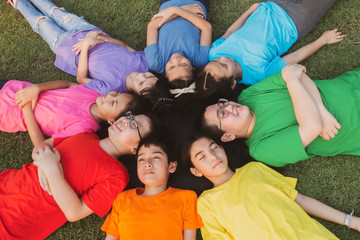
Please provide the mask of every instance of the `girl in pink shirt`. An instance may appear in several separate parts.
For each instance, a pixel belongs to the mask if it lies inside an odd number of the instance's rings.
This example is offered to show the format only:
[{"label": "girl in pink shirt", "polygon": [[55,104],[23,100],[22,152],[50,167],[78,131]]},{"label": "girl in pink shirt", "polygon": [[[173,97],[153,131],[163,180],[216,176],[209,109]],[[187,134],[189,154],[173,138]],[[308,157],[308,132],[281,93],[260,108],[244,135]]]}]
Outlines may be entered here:
[{"label": "girl in pink shirt", "polygon": [[101,97],[95,90],[87,88],[82,84],[80,85],[63,80],[54,81],[38,84],[33,84],[28,82],[15,80],[10,80],[5,83],[0,91],[0,130],[7,132],[27,131],[27,129],[21,108],[27,103],[31,101],[35,117],[41,130],[44,134],[53,138],[61,138],[66,137],[83,132],[95,132],[99,130],[102,122],[114,123],[116,119],[130,109],[143,105],[143,103],[130,94],[117,92],[113,91]]}]

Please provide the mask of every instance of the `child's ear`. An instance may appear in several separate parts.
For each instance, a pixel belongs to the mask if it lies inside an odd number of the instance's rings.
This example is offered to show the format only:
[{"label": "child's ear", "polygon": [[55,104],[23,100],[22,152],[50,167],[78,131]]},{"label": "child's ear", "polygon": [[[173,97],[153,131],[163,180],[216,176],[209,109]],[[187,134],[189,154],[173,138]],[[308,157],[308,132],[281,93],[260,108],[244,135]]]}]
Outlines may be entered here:
[{"label": "child's ear", "polygon": [[115,123],[115,119],[109,119],[107,122],[111,125],[113,125]]},{"label": "child's ear", "polygon": [[196,168],[190,168],[191,173],[197,177],[202,177],[203,175],[203,174],[199,172]]},{"label": "child's ear", "polygon": [[236,85],[236,83],[237,83],[235,79],[234,78],[231,86],[231,89],[235,89]]},{"label": "child's ear", "polygon": [[174,173],[176,171],[177,167],[177,162],[175,161],[173,161],[169,163],[169,171],[170,173]]},{"label": "child's ear", "polygon": [[235,135],[233,134],[228,133],[224,133],[221,137],[221,141],[224,142],[229,142],[234,140],[235,139]]},{"label": "child's ear", "polygon": [[137,148],[131,148],[131,152],[134,156],[136,154]]}]

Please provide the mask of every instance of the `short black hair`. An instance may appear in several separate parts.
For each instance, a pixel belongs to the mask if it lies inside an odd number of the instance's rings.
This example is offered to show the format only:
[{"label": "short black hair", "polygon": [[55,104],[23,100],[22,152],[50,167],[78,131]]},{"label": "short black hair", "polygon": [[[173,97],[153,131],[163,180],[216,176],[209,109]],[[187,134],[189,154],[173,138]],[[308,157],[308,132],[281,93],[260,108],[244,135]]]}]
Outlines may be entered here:
[{"label": "short black hair", "polygon": [[150,108],[151,110],[151,105],[147,100],[147,99],[142,96],[140,96],[136,94],[130,94],[132,95],[132,99],[126,106],[122,112],[115,118],[116,120],[122,116],[124,116],[126,112],[131,111],[134,115],[138,115],[149,111]]},{"label": "short black hair", "polygon": [[154,145],[162,149],[167,156],[168,160],[168,163],[175,161],[176,161],[174,157],[173,151],[173,147],[170,144],[170,142],[167,136],[162,132],[154,132],[141,140],[138,145],[136,155],[138,156],[140,148],[143,147],[149,147],[150,145]]},{"label": "short black hair", "polygon": [[206,109],[211,105],[207,105],[200,108],[199,108],[195,116],[195,129],[197,129],[202,131],[207,132],[212,136],[217,139],[220,139],[221,137],[224,133],[224,131],[219,129],[216,125],[208,125],[205,119],[205,113]]},{"label": "short black hair", "polygon": [[147,116],[150,120],[151,124],[150,125],[150,132],[144,136],[141,137],[144,138],[145,138],[150,135],[155,134],[155,132],[159,131],[159,129],[163,129],[163,123],[159,116],[156,114],[151,112],[148,112],[144,113],[140,113],[143,115]]},{"label": "short black hair", "polygon": [[201,98],[212,99],[226,98],[229,99],[233,98],[232,87],[234,79],[232,77],[228,78],[221,78],[217,80],[215,78],[211,73],[207,72],[204,69],[196,75],[196,90],[197,92]]},{"label": "short black hair", "polygon": [[203,138],[207,138],[212,140],[216,142],[219,146],[221,145],[219,139],[215,136],[209,132],[205,131],[196,131],[198,132],[193,132],[193,133],[189,135],[182,145],[181,150],[181,158],[182,162],[187,169],[193,168],[194,166],[191,160],[190,151],[191,148],[194,143],[195,142],[200,139]]}]

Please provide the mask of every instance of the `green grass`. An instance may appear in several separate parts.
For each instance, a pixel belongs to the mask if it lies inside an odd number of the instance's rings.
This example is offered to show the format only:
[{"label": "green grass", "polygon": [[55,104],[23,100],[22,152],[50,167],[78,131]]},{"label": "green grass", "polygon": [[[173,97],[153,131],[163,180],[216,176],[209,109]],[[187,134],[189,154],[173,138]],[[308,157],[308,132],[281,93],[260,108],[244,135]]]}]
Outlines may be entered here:
[{"label": "green grass", "polygon": [[[55,56],[39,35],[34,33],[22,15],[3,0],[0,4],[0,78],[7,79],[16,79],[34,82],[41,82],[59,79],[76,80],[73,76],[64,73],[53,66]],[[345,212],[349,212],[353,209],[360,216],[360,167],[359,163],[360,157],[343,155],[334,157],[318,157],[283,168],[282,173],[299,179],[297,190],[302,193],[318,199]],[[356,0],[343,0],[336,3],[308,36],[293,46],[290,51],[295,50],[320,36],[322,32],[336,27],[347,34],[347,38],[343,42],[325,47],[303,63],[307,68],[309,76],[315,79],[323,79],[332,78],[360,66],[360,46],[352,43],[360,40],[360,21],[359,16],[360,2]],[[87,21],[101,28],[114,37],[123,40],[136,49],[144,49],[146,41],[146,24],[156,12],[159,6],[159,1],[147,0],[98,1],[92,0],[73,1],[67,0],[55,0],[55,4],[65,7],[69,12],[84,16]],[[10,168],[21,168],[23,164],[31,161],[31,153],[32,145],[26,133],[6,133],[0,132],[0,171]],[[230,24],[255,1],[243,0],[211,0],[208,19],[213,25],[213,39],[220,37]],[[51,235],[48,239],[102,239],[105,235],[99,230],[104,220],[94,215],[75,223],[68,223]],[[323,224],[341,239],[360,239],[360,234],[345,227],[319,220]]]}]

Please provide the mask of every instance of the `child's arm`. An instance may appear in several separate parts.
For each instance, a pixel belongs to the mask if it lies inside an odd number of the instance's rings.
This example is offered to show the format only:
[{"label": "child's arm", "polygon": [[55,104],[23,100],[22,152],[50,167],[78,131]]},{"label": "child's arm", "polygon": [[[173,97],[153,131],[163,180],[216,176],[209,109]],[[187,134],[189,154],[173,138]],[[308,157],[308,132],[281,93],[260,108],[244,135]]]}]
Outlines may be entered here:
[{"label": "child's arm", "polygon": [[326,45],[336,43],[342,41],[346,35],[341,33],[336,29],[329,31],[325,31],[318,39],[311,43],[306,45],[303,47],[281,58],[287,63],[290,64],[299,63],[309,57],[322,47]]},{"label": "child's arm", "polygon": [[24,107],[26,103],[31,102],[32,104],[32,109],[34,109],[39,95],[42,91],[50,90],[54,89],[67,88],[71,86],[77,85],[77,83],[73,83],[66,80],[57,80],[53,81],[36,84],[31,85],[20,90],[16,93],[15,102],[20,108]]},{"label": "child's arm", "polygon": [[108,235],[107,233],[105,240],[118,240],[120,239],[111,235]]},{"label": "child's arm", "polygon": [[183,231],[183,237],[184,235],[183,239],[186,240],[195,240],[196,238],[196,229],[186,229],[184,230]]},{"label": "child's arm", "polygon": [[244,24],[250,15],[255,12],[255,11],[259,5],[259,3],[255,3],[251,5],[250,8],[241,15],[226,31],[223,35],[222,38],[227,38],[234,32],[241,28]]},{"label": "child's arm", "polygon": [[88,77],[88,53],[91,48],[100,43],[102,43],[102,40],[98,39],[99,34],[100,35],[105,35],[105,33],[101,31],[97,30],[88,33],[84,39],[79,39],[79,43],[77,43],[74,47],[73,51],[76,51],[76,55],[80,52],[78,68],[77,75],[77,82],[82,84],[86,84],[92,80],[92,79]]},{"label": "child's arm", "polygon": [[62,170],[59,166],[61,156],[57,150],[47,146],[44,148],[40,148],[38,152],[33,151],[32,157],[33,155],[34,164],[38,166],[39,169],[43,170],[47,179],[53,196],[56,202],[66,216],[67,220],[73,222],[81,219],[89,215],[93,212],[78,196],[66,180],[63,175]]},{"label": "child's arm", "polygon": [[302,142],[304,148],[309,144],[320,134],[323,127],[322,125],[322,121],[319,110],[314,100],[310,94],[304,86],[300,80],[305,71],[305,67],[296,64],[294,65],[285,66],[281,72],[283,78],[286,84],[291,98],[295,113],[296,119],[299,125],[299,132]]},{"label": "child's arm", "polygon": [[[344,225],[345,221],[346,214],[323,203],[313,198],[298,193],[297,197],[296,197],[295,201],[298,205],[304,209],[304,211],[313,216],[329,221],[342,225]],[[358,217],[352,217],[350,223],[349,227],[356,230],[360,232],[360,218]]]},{"label": "child's arm", "polygon": [[132,48],[124,42],[120,40],[114,38],[101,35],[98,35],[97,39],[102,40],[100,41],[111,43],[116,45],[125,47],[128,51],[132,52],[136,51],[136,50]]},{"label": "child's arm", "polygon": [[322,132],[321,130],[320,136],[325,140],[329,140],[332,138],[334,138],[341,126],[332,114],[326,109],[324,105],[318,89],[314,82],[305,74],[303,74],[301,80],[301,81],[314,100],[319,110],[322,119],[323,125]]}]

